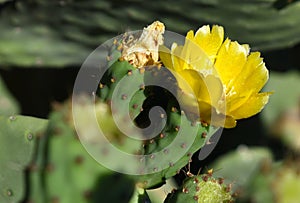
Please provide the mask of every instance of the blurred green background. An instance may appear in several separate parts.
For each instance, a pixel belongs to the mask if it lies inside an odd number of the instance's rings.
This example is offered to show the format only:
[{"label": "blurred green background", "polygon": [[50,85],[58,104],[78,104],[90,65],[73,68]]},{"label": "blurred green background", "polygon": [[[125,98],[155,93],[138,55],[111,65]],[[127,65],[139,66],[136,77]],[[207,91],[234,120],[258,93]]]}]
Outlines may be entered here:
[{"label": "blurred green background", "polygon": [[[249,44],[253,51],[260,51],[270,72],[270,79],[264,90],[276,92],[271,97],[268,105],[262,113],[249,119],[239,121],[236,129],[224,130],[221,138],[213,153],[204,161],[198,161],[196,154],[192,166],[192,172],[197,173],[198,169],[207,167],[211,162],[230,151],[235,150],[239,145],[254,146],[260,146],[269,149],[275,161],[293,160],[293,165],[299,164],[300,138],[300,1],[294,0],[192,0],[162,1],[154,0],[150,1],[132,0],[48,0],[0,0],[0,113],[5,115],[20,114],[44,118],[48,118],[54,102],[63,102],[71,96],[73,85],[78,71],[85,58],[99,45],[109,39],[128,30],[141,29],[155,20],[161,20],[165,25],[167,30],[179,33],[184,35],[190,29],[195,30],[205,24],[218,24],[224,26],[226,34],[230,39]],[[180,173],[177,177],[178,183],[184,178],[184,174]]]}]

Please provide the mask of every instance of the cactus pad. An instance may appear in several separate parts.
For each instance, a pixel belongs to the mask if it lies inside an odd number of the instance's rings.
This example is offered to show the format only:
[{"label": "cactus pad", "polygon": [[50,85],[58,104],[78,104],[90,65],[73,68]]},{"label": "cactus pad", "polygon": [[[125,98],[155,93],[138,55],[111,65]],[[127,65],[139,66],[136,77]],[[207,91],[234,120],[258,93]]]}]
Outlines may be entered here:
[{"label": "cactus pad", "polygon": [[39,133],[44,131],[47,124],[46,120],[22,116],[12,116],[8,117],[4,116],[0,116],[0,141],[1,145],[0,150],[0,169],[1,167],[0,176],[0,202],[17,202],[21,201],[24,197],[25,193],[24,171],[31,160],[34,154],[33,154],[35,146],[35,140],[40,136]]}]

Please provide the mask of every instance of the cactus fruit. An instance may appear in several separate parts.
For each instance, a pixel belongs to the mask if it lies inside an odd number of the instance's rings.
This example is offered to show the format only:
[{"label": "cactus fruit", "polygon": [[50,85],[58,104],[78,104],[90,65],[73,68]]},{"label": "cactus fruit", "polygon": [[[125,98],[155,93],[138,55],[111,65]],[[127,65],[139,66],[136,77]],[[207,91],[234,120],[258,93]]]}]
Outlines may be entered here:
[{"label": "cactus fruit", "polygon": [[231,184],[225,185],[222,178],[217,179],[212,177],[212,173],[208,172],[210,173],[201,175],[188,177],[184,182],[182,186],[178,189],[169,194],[164,202],[166,203],[187,202],[193,202],[202,203],[206,202],[213,203],[228,203],[233,202],[233,198],[231,192]]},{"label": "cactus fruit", "polygon": [[17,202],[21,201],[24,197],[25,193],[25,175],[24,171],[28,165],[34,155],[35,142],[41,134],[39,134],[45,130],[47,124],[46,120],[34,118],[23,116],[0,116],[0,141],[1,145],[0,152],[0,169],[1,167],[0,175],[0,202]]}]

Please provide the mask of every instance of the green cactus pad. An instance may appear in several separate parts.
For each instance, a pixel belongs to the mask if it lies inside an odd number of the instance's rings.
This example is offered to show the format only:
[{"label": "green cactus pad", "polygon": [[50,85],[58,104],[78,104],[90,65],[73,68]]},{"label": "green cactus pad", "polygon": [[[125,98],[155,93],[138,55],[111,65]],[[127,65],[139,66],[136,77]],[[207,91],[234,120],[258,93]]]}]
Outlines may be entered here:
[{"label": "green cactus pad", "polygon": [[[153,158],[153,160],[150,159],[147,166],[150,167],[151,165],[153,169],[159,169],[162,165],[168,164],[168,167],[159,172],[138,177],[138,181],[142,183],[143,187],[148,188],[154,188],[159,186],[165,182],[165,180],[177,174],[179,170],[189,163],[193,154],[203,147],[209,139],[217,130],[217,128],[209,127],[203,127],[201,123],[192,123],[188,120],[186,116],[178,112],[173,112],[171,108],[166,110],[170,112],[168,116],[168,123],[161,133],[153,139],[149,140],[145,145],[146,149],[144,153],[149,154],[163,151],[162,156]],[[189,132],[182,135],[180,139],[176,140],[175,141],[175,137],[178,136],[178,129],[184,129],[184,132]],[[176,160],[174,160],[174,155],[182,152],[184,152],[182,156]],[[196,135],[195,137],[191,136],[194,132]],[[188,139],[192,139],[192,141]],[[174,142],[178,144],[174,144]]]},{"label": "green cactus pad", "polygon": [[0,141],[1,145],[0,150],[0,202],[17,202],[21,201],[24,197],[25,193],[25,177],[24,171],[32,159],[36,141],[40,134],[38,134],[45,130],[47,124],[46,120],[23,116],[12,116],[8,117],[4,116],[0,116]]},{"label": "green cactus pad", "polygon": [[94,160],[81,144],[75,132],[71,115],[70,103],[67,102],[65,105],[57,107],[57,110],[50,115],[49,125],[47,135],[39,143],[40,145],[37,156],[32,165],[30,172],[30,194],[28,200],[35,202],[76,202],[80,203],[91,202],[128,202],[131,198],[134,192],[135,184],[131,178],[122,174],[118,174],[105,168]]},{"label": "green cactus pad", "polygon": [[[118,128],[112,117],[109,107],[106,103],[96,102],[95,108],[87,103],[83,106],[83,99],[79,102],[80,108],[75,107],[75,113],[79,118],[76,119],[76,131],[82,136],[84,145],[99,163],[103,163],[107,167],[111,167],[117,170],[120,163],[123,170],[132,171],[137,175],[132,177],[140,184],[138,185],[144,188],[152,188],[164,183],[165,179],[172,177],[183,167],[188,163],[192,155],[203,146],[216,129],[209,127],[203,127],[201,123],[192,123],[184,115],[177,111],[172,110],[172,104],[166,110],[168,113],[167,124],[163,130],[151,140],[140,142],[124,135]],[[110,144],[105,144],[107,141],[98,136],[98,129],[91,125],[90,119],[94,117],[87,118],[91,111],[96,111],[97,118],[100,126],[105,135],[106,139],[110,140]],[[137,152],[139,157],[145,156],[142,163],[140,159],[130,159],[126,161],[121,158],[122,154],[120,154],[108,145],[113,145],[122,152],[126,152],[135,155]],[[120,121],[129,129],[133,124],[131,120],[124,120],[120,116]],[[180,129],[187,133],[177,137]],[[180,153],[183,155],[174,159]],[[89,138],[84,138],[85,133]],[[191,133],[195,133],[193,137]]]},{"label": "green cactus pad", "polygon": [[[102,79],[98,93],[100,97],[101,101],[106,101],[111,105],[113,114],[117,115],[122,125],[135,125],[143,130],[151,125],[155,132],[150,132],[151,136],[144,134],[145,139],[141,146],[140,155],[145,157],[143,158],[145,166],[141,166],[140,171],[136,171],[136,178],[141,187],[148,188],[156,187],[164,183],[165,179],[172,177],[183,167],[188,163],[192,155],[203,146],[216,131],[217,129],[210,126],[202,125],[202,122],[193,122],[187,118],[183,111],[180,110],[180,102],[176,98],[177,91],[176,90],[177,84],[175,79],[167,68],[156,66],[148,66],[139,69],[135,68],[125,61],[116,61],[108,70]],[[151,112],[156,106],[160,106],[155,115],[151,118]],[[126,115],[128,111],[131,118],[125,119]],[[102,122],[109,119],[108,115],[104,121],[99,120],[100,126]],[[138,165],[137,162],[132,164]],[[130,140],[126,137],[125,140]],[[124,151],[126,147],[123,146]],[[149,139],[145,138],[152,137]]]},{"label": "green cactus pad", "polygon": [[[125,86],[119,88],[119,95],[119,99],[125,100],[130,99],[128,106],[123,106],[130,110],[130,116],[134,119],[142,110],[142,106],[145,99],[144,90],[144,84],[143,80],[144,78],[143,71],[136,68],[131,65],[126,61],[119,61],[117,60],[111,65],[100,82],[98,92],[99,97],[104,101],[110,102],[114,93],[115,89],[117,85],[122,79],[127,78],[127,82]],[[126,93],[129,89],[129,93],[135,92],[133,93],[135,94],[131,96]]]}]

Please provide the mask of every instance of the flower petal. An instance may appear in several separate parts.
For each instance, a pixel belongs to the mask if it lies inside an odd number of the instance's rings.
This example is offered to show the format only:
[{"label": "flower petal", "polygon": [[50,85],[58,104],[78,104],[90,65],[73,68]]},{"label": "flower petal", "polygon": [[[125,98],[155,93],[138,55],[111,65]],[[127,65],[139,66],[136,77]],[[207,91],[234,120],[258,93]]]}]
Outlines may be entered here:
[{"label": "flower petal", "polygon": [[248,56],[247,61],[244,67],[243,66],[243,71],[241,72],[232,84],[233,88],[234,86],[234,91],[239,92],[245,92],[245,90],[252,90],[253,93],[256,93],[260,91],[265,84],[268,79],[268,71],[265,66],[259,52],[253,52]]},{"label": "flower petal", "polygon": [[185,92],[190,94],[192,90],[193,92],[193,93],[197,98],[198,96],[198,92],[200,92],[200,90],[203,94],[203,98],[207,99],[207,98],[208,92],[202,77],[200,73],[194,70],[188,69],[180,72],[174,73],[178,83],[179,88],[184,92]]},{"label": "flower petal", "polygon": [[198,98],[198,101],[203,101],[209,103],[214,106],[217,107],[221,97],[222,97],[223,93],[223,86],[221,80],[213,75],[204,76],[200,73],[197,71],[189,69],[190,70],[184,70],[180,72],[176,72],[174,73],[178,83],[179,88],[184,92],[186,93],[193,94]]},{"label": "flower petal", "polygon": [[247,118],[256,114],[260,112],[267,103],[268,103],[269,95],[273,93],[270,92],[263,92],[265,93],[260,93],[252,95],[244,104],[229,114],[232,116],[236,119],[238,119]]},{"label": "flower petal", "polygon": [[185,48],[189,50],[188,56],[186,57],[187,61],[190,66],[189,68],[196,70],[203,74],[203,75],[216,74],[217,72],[214,67],[213,64],[213,63],[204,51],[196,44],[192,41],[187,41],[186,44]]},{"label": "flower petal", "polygon": [[228,103],[227,108],[227,112],[231,112],[239,107],[252,95],[258,93],[265,84],[268,79],[268,71],[265,66],[259,52],[254,52],[249,55],[246,63],[242,71],[238,76],[232,83],[231,89],[228,89],[226,102]]},{"label": "flower petal", "polygon": [[230,89],[234,78],[238,77],[242,70],[244,65],[245,65],[247,60],[247,56],[249,52],[249,48],[246,47],[248,46],[243,46],[241,45],[237,42],[232,42],[228,39],[227,38],[221,47],[218,53],[215,64],[215,67],[223,83],[226,87],[228,89]]},{"label": "flower petal", "polygon": [[194,41],[194,36],[195,38],[194,33],[194,32],[195,31],[191,30],[187,33],[186,38],[187,39],[193,41]]},{"label": "flower petal", "polygon": [[237,123],[235,119],[236,118],[234,118],[230,116],[226,116],[224,127],[227,128],[232,128],[236,127],[236,123]]},{"label": "flower petal", "polygon": [[220,26],[214,25],[210,31],[210,25],[205,25],[207,26],[203,26],[199,29],[198,30],[195,35],[195,41],[204,51],[209,57],[210,58],[213,63],[219,50],[221,46],[224,39],[224,30],[222,26]]},{"label": "flower petal", "polygon": [[237,109],[245,103],[249,98],[252,95],[251,92],[246,92],[242,93],[238,92],[240,93],[236,93],[236,95],[231,96],[227,96],[226,99],[226,114],[230,114],[231,116],[231,112],[235,111]]},{"label": "flower petal", "polygon": [[[245,69],[250,69],[251,73],[249,73],[247,79],[245,80],[245,84],[248,84],[248,87],[254,92],[259,92],[266,83],[269,78],[269,76],[267,68],[266,68],[262,58],[258,57],[255,59],[252,60],[256,60],[256,64],[253,64],[253,65],[247,62],[246,67]],[[253,57],[254,59],[254,56],[260,54],[257,52],[249,56],[248,62],[249,60],[250,62],[250,56],[254,55]],[[251,66],[251,65],[255,67],[253,68],[248,68],[247,66]]]},{"label": "flower petal", "polygon": [[[219,101],[222,100],[223,90],[223,85],[220,79],[221,78],[216,77],[213,75],[209,75],[205,77],[203,77],[203,80],[204,84],[201,84],[203,90],[207,91],[206,95],[207,93],[206,97],[208,97],[208,101],[210,101],[212,105],[218,109],[218,111],[221,111],[219,104]],[[199,99],[200,100],[201,100],[203,92],[202,93],[200,88],[199,91],[197,95]]]},{"label": "flower petal", "polygon": [[175,43],[173,43],[171,49],[172,57],[171,55],[172,59],[173,66],[175,71],[181,71],[185,69],[189,69],[189,67],[187,61],[188,61],[187,57],[187,53],[184,53],[183,51],[184,47],[183,46],[179,46]]}]

